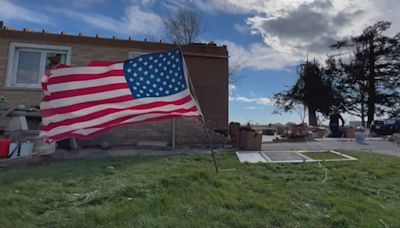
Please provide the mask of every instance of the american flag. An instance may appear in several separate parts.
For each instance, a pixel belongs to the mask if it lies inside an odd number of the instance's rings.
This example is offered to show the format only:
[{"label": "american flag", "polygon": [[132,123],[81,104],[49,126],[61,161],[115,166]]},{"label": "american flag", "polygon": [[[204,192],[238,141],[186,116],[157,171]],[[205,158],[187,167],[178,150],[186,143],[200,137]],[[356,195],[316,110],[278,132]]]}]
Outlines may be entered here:
[{"label": "american flag", "polygon": [[203,117],[196,101],[190,93],[188,77],[184,60],[180,48],[171,51],[142,55],[123,62],[95,62],[83,67],[73,67],[60,65],[43,76],[42,85],[45,95],[41,103],[42,121],[41,136],[51,141],[67,138],[91,138],[113,127],[132,123],[152,121],[181,117]]}]

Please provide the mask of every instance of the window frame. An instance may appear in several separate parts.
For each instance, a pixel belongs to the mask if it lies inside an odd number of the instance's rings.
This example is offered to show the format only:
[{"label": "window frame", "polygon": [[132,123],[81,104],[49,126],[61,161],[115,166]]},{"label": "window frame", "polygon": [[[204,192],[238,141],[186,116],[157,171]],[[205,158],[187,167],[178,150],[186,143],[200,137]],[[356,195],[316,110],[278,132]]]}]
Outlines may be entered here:
[{"label": "window frame", "polygon": [[141,55],[150,54],[151,52],[140,50],[131,50],[133,51],[129,51],[128,54],[128,59],[131,59],[141,56]]},{"label": "window frame", "polygon": [[17,83],[17,69],[19,62],[20,52],[22,51],[41,52],[40,62],[39,75],[43,75],[45,72],[46,54],[50,52],[51,53],[55,53],[66,54],[66,64],[69,65],[71,60],[72,47],[68,46],[50,45],[41,44],[27,43],[11,42],[9,48],[7,71],[6,79],[5,88],[10,89],[24,89],[41,90],[41,79],[40,77],[38,84],[31,84]]}]

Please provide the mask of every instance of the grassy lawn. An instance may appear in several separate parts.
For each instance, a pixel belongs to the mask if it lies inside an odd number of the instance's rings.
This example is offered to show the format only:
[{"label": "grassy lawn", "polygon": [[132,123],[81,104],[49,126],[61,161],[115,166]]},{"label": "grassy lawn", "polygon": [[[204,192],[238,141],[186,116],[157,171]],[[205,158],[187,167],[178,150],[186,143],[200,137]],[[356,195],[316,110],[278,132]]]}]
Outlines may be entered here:
[{"label": "grassy lawn", "polygon": [[328,152],[304,152],[301,154],[303,154],[310,158],[318,160],[336,159],[345,159],[345,158],[336,154]]},{"label": "grassy lawn", "polygon": [[[384,227],[384,223],[390,227],[400,227],[400,159],[386,156],[361,153],[347,153],[361,160],[348,162],[328,162],[319,164],[240,164],[233,154],[217,156],[222,170],[220,174],[215,174],[212,164],[211,156],[205,155],[192,156],[188,155],[177,156],[113,158],[72,161],[0,172],[0,227],[247,227]],[[326,170],[328,170],[328,179],[322,184]]]}]

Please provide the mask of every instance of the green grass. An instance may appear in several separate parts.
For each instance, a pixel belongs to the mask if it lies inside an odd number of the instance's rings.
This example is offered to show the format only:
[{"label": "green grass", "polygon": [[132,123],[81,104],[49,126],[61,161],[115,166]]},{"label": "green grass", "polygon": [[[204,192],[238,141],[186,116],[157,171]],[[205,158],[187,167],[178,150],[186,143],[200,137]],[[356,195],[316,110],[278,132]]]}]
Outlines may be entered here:
[{"label": "green grass", "polygon": [[[381,221],[392,227],[400,227],[400,159],[387,156],[359,153],[346,153],[359,159],[358,161],[330,162],[319,164],[240,164],[234,154],[217,156],[221,168],[225,169],[218,175],[214,172],[211,157],[206,155],[188,156],[110,158],[72,161],[0,172],[0,227],[243,227],[384,227]],[[323,183],[326,169],[328,173],[328,179]]]},{"label": "green grass", "polygon": [[302,152],[302,154],[303,154],[310,158],[317,160],[337,159],[345,159],[345,158],[336,154],[328,152]]}]

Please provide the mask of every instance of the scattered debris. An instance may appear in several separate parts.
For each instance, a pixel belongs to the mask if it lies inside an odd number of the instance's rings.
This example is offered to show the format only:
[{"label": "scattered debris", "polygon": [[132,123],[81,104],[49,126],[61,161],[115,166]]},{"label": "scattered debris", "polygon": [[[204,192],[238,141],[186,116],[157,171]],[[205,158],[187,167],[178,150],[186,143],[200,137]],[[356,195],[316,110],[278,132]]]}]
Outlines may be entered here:
[{"label": "scattered debris", "polygon": [[321,182],[322,184],[325,183],[328,178],[328,170],[325,168],[324,167],[325,173],[325,177],[323,181]]},{"label": "scattered debris", "polygon": [[379,219],[379,220],[385,227],[386,228],[390,227],[380,218]]},{"label": "scattered debris", "polygon": [[111,148],[111,145],[106,141],[104,141],[100,143],[100,149],[105,150],[107,150]]},{"label": "scattered debris", "polygon": [[91,197],[97,193],[99,191],[97,190],[94,191],[89,193],[88,192],[84,201],[85,202],[87,202],[89,199]]}]

